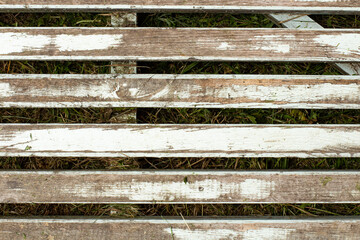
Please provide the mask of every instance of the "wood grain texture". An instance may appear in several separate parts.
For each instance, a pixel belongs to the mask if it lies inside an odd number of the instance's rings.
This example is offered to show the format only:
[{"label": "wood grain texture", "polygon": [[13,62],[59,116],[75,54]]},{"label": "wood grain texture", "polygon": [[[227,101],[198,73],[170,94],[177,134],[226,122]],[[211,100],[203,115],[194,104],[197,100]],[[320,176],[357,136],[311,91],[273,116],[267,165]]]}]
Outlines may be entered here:
[{"label": "wood grain texture", "polygon": [[336,30],[332,29],[316,30],[282,29],[253,29],[179,28],[175,29],[171,28],[0,28],[0,60],[112,60],[181,61],[276,61],[287,62],[291,61],[328,62],[360,62],[360,30]]},{"label": "wood grain texture", "polygon": [[139,125],[115,124],[98,125],[94,124],[14,124],[0,124],[0,156],[46,156],[63,157],[80,156],[97,157],[304,157],[360,157],[360,125],[174,125],[151,125],[143,124]]},{"label": "wood grain texture", "polygon": [[190,203],[202,203],[206,204],[219,203],[229,204],[252,203],[360,203],[360,171],[215,171],[106,171],[0,171],[0,186],[1,192],[0,203],[117,203],[121,204],[128,203],[149,204],[158,203],[177,204]]},{"label": "wood grain texture", "polygon": [[311,239],[332,240],[338,239],[357,240],[360,234],[360,218],[320,218],[316,219],[302,218],[298,219],[280,218],[227,218],[223,219],[213,218],[199,218],[185,219],[163,217],[155,219],[104,219],[100,218],[84,219],[26,219],[6,218],[0,219],[0,240],[6,240],[11,239],[15,240],[62,239],[93,240],[111,239],[128,240],[138,239],[157,240],[166,240],[173,239],[180,240],[197,239],[201,240],[206,239],[224,240],[237,239],[242,240],[265,239],[287,240],[294,239],[303,239],[307,240]]},{"label": "wood grain texture", "polygon": [[359,0],[297,0],[293,1],[289,0],[269,0],[265,1],[257,0],[244,0],[240,1],[232,0],[223,0],[220,2],[216,0],[189,0],[185,1],[179,0],[111,0],[104,1],[102,0],[93,0],[89,1],[81,0],[64,0],[60,1],[48,0],[42,0],[38,1],[32,0],[4,0],[0,2],[0,10],[3,11],[89,11],[122,11],[120,10],[143,12],[176,11],[195,12],[209,11],[228,12],[259,12],[263,13],[274,12],[298,12],[342,14],[352,14],[360,12],[360,4]]},{"label": "wood grain texture", "polygon": [[[271,14],[267,15],[271,20],[279,26],[292,29],[324,29],[321,25],[315,22],[312,18],[308,16],[283,13],[281,14]],[[344,74],[355,75],[359,75],[360,73],[360,64],[358,63],[334,63],[333,65],[337,68]]]},{"label": "wood grain texture", "polygon": [[0,75],[0,107],[144,107],[229,108],[321,108],[360,109],[360,76],[317,76],[283,75],[149,75],[24,75]]}]

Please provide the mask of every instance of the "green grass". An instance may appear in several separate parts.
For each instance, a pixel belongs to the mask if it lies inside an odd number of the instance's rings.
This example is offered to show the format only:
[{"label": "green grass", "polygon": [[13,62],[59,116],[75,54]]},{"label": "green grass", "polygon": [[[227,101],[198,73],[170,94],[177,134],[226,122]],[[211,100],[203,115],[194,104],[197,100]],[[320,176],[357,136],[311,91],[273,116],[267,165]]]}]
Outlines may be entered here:
[{"label": "green grass", "polygon": [[[103,216],[125,217],[148,216],[186,216],[269,216],[319,216],[342,215],[360,215],[360,205],[352,204],[306,204],[208,205],[131,205],[78,204],[0,204],[0,216],[41,216],[64,215]],[[200,158],[171,158],[163,159],[147,158],[135,159],[113,158],[0,158],[0,169],[88,169],[124,170],[143,169],[266,169],[360,169],[360,158],[307,159],[281,158],[277,159],[265,158]],[[138,123],[158,123],[223,124],[227,123],[240,124],[360,124],[360,110],[309,110],[301,109],[295,110],[243,109],[138,109]],[[326,63],[243,63],[231,62],[225,63],[201,62],[139,62],[139,73],[214,74],[339,74],[338,70]],[[117,115],[126,113],[130,109],[114,108],[102,109],[88,108],[84,109],[0,109],[0,123],[109,123]],[[139,26],[180,27],[261,27],[273,28],[277,27],[262,15],[196,14],[140,14],[139,19]],[[53,13],[49,14],[0,14],[0,26],[58,26],[76,26],[91,27],[110,26],[109,14]],[[66,62],[2,61],[0,65],[0,73],[49,73],[58,74],[79,73],[83,74],[108,73],[110,68],[110,62]],[[360,28],[360,18],[356,16],[313,16],[326,28]]]}]

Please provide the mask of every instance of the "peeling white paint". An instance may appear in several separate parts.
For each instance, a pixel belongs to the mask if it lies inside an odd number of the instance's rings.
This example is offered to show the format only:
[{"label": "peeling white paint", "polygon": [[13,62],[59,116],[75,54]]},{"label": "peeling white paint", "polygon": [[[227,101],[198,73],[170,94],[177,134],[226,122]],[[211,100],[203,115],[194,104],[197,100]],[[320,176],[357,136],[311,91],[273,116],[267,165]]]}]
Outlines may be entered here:
[{"label": "peeling white paint", "polygon": [[[100,197],[127,197],[131,200],[140,201],[144,200],[147,201],[170,201],[181,198],[186,199],[202,200],[207,199],[216,199],[227,194],[240,191],[240,185],[235,183],[225,184],[216,180],[207,180],[185,183],[182,178],[180,182],[140,182],[134,181],[113,185],[108,185],[102,188],[101,191],[97,191]],[[92,185],[85,184],[83,185],[69,186],[69,189],[64,191],[69,191],[76,196],[87,197],[95,191],[96,191],[96,184]]]},{"label": "peeling white paint", "polygon": [[[18,155],[18,153],[33,154],[37,155],[44,153],[55,155],[58,151],[60,155],[123,156],[148,156],[152,154],[158,156],[228,156],[229,152],[233,152],[235,156],[251,156],[266,153],[271,156],[287,155],[303,157],[312,156],[348,156],[353,153],[353,149],[360,149],[360,132],[357,125],[352,125],[346,130],[339,128],[331,128],[315,126],[304,127],[292,126],[252,126],[244,125],[240,126],[228,125],[224,126],[220,125],[215,126],[203,125],[192,126],[182,125],[164,125],[160,127],[143,125],[143,129],[130,125],[119,125],[115,128],[110,129],[105,126],[85,125],[78,129],[74,127],[70,128],[64,125],[60,128],[45,127],[45,129],[21,130],[21,127],[2,137],[0,144],[0,149],[8,148],[13,150],[0,152],[0,156],[9,154]],[[351,153],[347,152],[347,148]]]},{"label": "peeling white paint", "polygon": [[[175,11],[179,10],[184,11],[223,11],[240,12],[244,11],[249,12],[257,11],[264,12],[294,12],[325,13],[356,13],[360,12],[360,8],[356,6],[349,7],[341,5],[332,7],[318,6],[296,6],[296,4],[292,4],[292,6],[279,6],[268,4],[264,5],[263,3],[256,5],[252,2],[252,6],[231,4],[225,4],[217,5],[215,0],[214,4],[210,4],[196,5],[192,4],[172,5],[165,4],[141,5],[132,4],[128,5],[118,4],[89,4],[87,1],[86,4],[44,4],[1,4],[1,9],[11,11],[15,10],[20,11],[38,10],[43,11],[62,11],[66,10],[75,11],[89,11],[93,10],[98,11],[125,11],[129,10],[134,11]],[[329,0],[308,0],[313,2],[322,1],[331,1]],[[340,1],[351,1],[349,0],[337,0]]]},{"label": "peeling white paint", "polygon": [[226,42],[223,42],[215,49],[220,50],[233,50],[237,47],[233,45],[230,45],[230,44]]},{"label": "peeling white paint", "polygon": [[251,49],[255,50],[259,50],[272,51],[278,53],[289,53],[291,49],[290,44],[286,43],[283,42],[288,41],[295,41],[296,37],[293,35],[265,35],[261,36],[256,36],[252,38],[250,38],[251,41],[255,41],[259,43]]},{"label": "peeling white paint", "polygon": [[82,51],[101,50],[105,50],[114,47],[118,46],[124,42],[122,40],[124,35],[120,34],[109,34],[87,35],[76,35],[60,34],[62,35],[57,35],[54,41],[59,51]]},{"label": "peeling white paint", "polygon": [[98,83],[93,85],[80,85],[73,88],[66,86],[57,86],[50,89],[46,88],[31,88],[31,86],[25,89],[16,89],[15,87],[11,87],[11,84],[7,83],[0,83],[0,97],[28,96],[51,97],[68,97],[87,98],[91,97],[103,99],[119,99],[119,98],[116,92],[120,89],[120,85],[113,82],[102,82],[102,84]]},{"label": "peeling white paint", "polygon": [[253,229],[247,230],[244,232],[242,240],[285,240],[290,239],[290,234],[297,231],[295,230],[297,229],[274,228],[261,228],[257,229]]},{"label": "peeling white paint", "polygon": [[275,183],[270,181],[266,181],[257,179],[246,179],[245,181],[240,183],[240,187],[242,196],[251,200],[258,199],[263,199],[268,198],[275,189]]},{"label": "peeling white paint", "polygon": [[318,35],[318,36],[314,38],[314,41],[321,44],[323,46],[328,46],[335,47],[334,51],[338,52],[339,53],[347,55],[354,54],[359,54],[360,56],[360,34],[348,33],[341,33],[343,34],[335,35]]},{"label": "peeling white paint", "polygon": [[4,33],[0,33],[0,54],[4,54],[20,53],[26,51],[33,51],[40,50],[47,46],[51,43],[51,39],[49,36],[41,35],[34,35],[23,33],[6,32]]},{"label": "peeling white paint", "polygon": [[6,54],[19,53],[27,51],[37,51],[42,50],[47,47],[51,45],[56,45],[58,51],[80,51],[103,50],[118,46],[118,45],[122,43],[123,34],[109,34],[87,35],[72,35],[64,34],[52,36],[50,35],[40,35],[42,34],[33,35],[25,33],[0,33],[0,54]]},{"label": "peeling white paint", "polygon": [[9,83],[4,82],[0,82],[0,97],[11,97],[17,94],[16,93],[16,92],[12,90],[12,89]]},{"label": "peeling white paint", "polygon": [[127,183],[122,182],[118,184],[102,186],[101,190],[97,190],[98,184],[87,183],[78,185],[76,184],[58,190],[64,191],[68,194],[70,193],[75,196],[84,197],[86,198],[95,194],[99,197],[124,197],[136,201],[172,201],[175,199],[212,200],[232,195],[240,195],[242,198],[250,200],[260,200],[268,197],[275,188],[275,183],[267,181],[255,179],[247,179],[246,181],[238,183],[232,182],[226,183],[211,179],[186,183],[181,178],[181,181],[163,182],[139,182],[135,180]]},{"label": "peeling white paint", "polygon": [[192,230],[179,228],[165,228],[164,231],[169,234],[173,235],[174,239],[179,240],[188,240],[192,239],[201,240],[216,240],[233,239],[237,239],[241,234],[241,232],[228,229],[214,229],[202,230],[196,229]]}]

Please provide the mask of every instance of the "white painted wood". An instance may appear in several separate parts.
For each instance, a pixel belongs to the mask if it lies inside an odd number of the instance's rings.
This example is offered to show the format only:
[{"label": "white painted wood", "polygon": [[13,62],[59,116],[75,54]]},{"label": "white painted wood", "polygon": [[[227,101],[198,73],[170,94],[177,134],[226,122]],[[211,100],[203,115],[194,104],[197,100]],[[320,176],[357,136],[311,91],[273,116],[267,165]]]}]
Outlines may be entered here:
[{"label": "white painted wood", "polygon": [[76,218],[72,219],[56,218],[45,219],[37,218],[30,219],[18,218],[6,218],[0,219],[0,240],[15,239],[23,240],[25,235],[27,239],[37,239],[40,235],[47,239],[78,239],[82,240],[115,239],[156,239],[163,240],[174,239],[181,240],[194,239],[205,240],[209,239],[220,240],[240,239],[242,240],[267,239],[271,240],[304,239],[327,239],[332,240],[339,239],[356,240],[360,234],[360,218],[356,217],[350,218],[336,217],[338,218],[299,218],[295,219],[287,218],[212,218],[173,218],[164,217],[160,218],[130,219]]},{"label": "white painted wood", "polygon": [[112,75],[108,74],[102,75],[23,75],[10,74],[12,75],[0,75],[0,107],[188,107],[217,108],[323,108],[360,109],[360,78],[356,76],[346,76],[274,75],[160,75],[156,74],[126,75]]},{"label": "white painted wood", "polygon": [[[288,14],[285,13],[281,14],[271,14],[267,16],[273,21],[280,26],[281,26],[292,29],[324,29],[320,24],[316,23],[313,19],[308,16],[300,15]],[[356,63],[334,63],[334,64],[339,70],[345,74],[354,75],[359,75],[360,73],[360,64]]]},{"label": "white painted wood", "polygon": [[32,156],[79,157],[298,157],[302,158],[315,157],[360,157],[360,125],[174,125],[126,125],[109,124],[105,125],[87,124],[66,125],[62,124],[0,124],[0,156]]},{"label": "white painted wood", "polygon": [[0,187],[2,191],[0,198],[0,203],[88,203],[151,204],[155,203],[170,204],[199,203],[208,204],[223,203],[221,204],[267,203],[360,203],[360,171],[215,171],[184,170],[180,171],[0,171]]},{"label": "white painted wood", "polygon": [[[356,0],[350,0],[342,1],[340,0],[328,2],[324,5],[324,1],[319,1],[315,0],[309,1],[282,1],[284,4],[279,4],[274,0],[265,3],[258,0],[256,5],[250,1],[245,2],[245,4],[241,4],[241,2],[229,1],[218,4],[213,1],[204,1],[200,2],[192,1],[194,3],[184,3],[178,0],[179,4],[170,1],[158,1],[158,4],[147,1],[141,1],[140,4],[129,3],[125,4],[117,3],[109,4],[88,4],[90,2],[80,1],[80,4],[75,3],[65,4],[56,4],[48,2],[44,4],[31,3],[21,4],[0,4],[0,11],[4,12],[11,11],[36,11],[40,12],[55,11],[124,11],[147,12],[161,12],[165,11],[178,12],[201,12],[205,11],[210,12],[235,12],[250,13],[257,12],[261,13],[282,12],[308,13],[315,14],[356,14],[360,12],[360,8]],[[301,2],[312,2],[305,4]]]},{"label": "white painted wood", "polygon": [[0,28],[0,60],[133,60],[156,61],[276,61],[287,62],[291,61],[300,62],[308,61],[313,62],[360,62],[360,30],[344,29],[303,30],[297,29],[250,29],[222,28],[218,29],[210,28],[76,28]]}]

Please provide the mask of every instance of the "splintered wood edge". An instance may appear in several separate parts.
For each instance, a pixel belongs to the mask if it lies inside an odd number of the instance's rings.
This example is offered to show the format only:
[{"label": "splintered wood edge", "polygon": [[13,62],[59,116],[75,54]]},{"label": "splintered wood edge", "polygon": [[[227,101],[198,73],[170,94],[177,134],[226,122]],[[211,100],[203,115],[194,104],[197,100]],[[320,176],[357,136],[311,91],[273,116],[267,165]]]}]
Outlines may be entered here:
[{"label": "splintered wood edge", "polygon": [[360,171],[215,171],[194,171],[188,170],[178,171],[145,171],[137,171],[0,171],[0,188],[2,192],[0,199],[0,203],[49,203],[53,204],[64,203],[107,203],[130,204],[134,203],[141,204],[186,204],[190,203],[207,204],[219,203],[223,204],[266,203],[360,203]]}]

